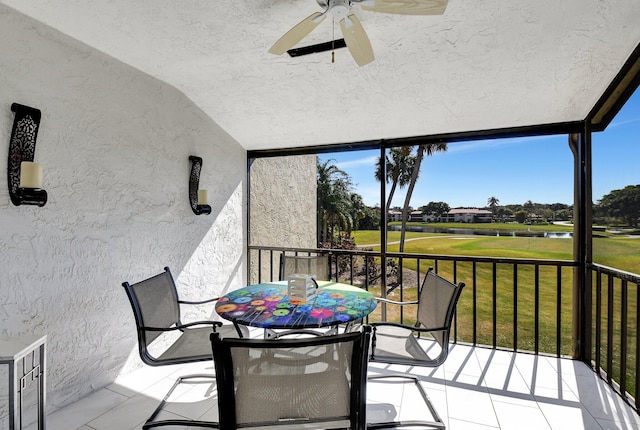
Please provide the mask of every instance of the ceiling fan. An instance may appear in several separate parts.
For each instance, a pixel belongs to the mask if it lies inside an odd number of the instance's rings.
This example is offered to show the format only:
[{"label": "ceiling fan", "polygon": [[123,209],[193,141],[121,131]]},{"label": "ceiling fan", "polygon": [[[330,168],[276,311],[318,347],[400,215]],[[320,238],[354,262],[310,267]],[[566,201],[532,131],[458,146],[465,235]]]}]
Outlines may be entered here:
[{"label": "ceiling fan", "polygon": [[281,55],[298,43],[319,25],[328,15],[339,21],[341,30],[348,49],[358,65],[363,66],[373,61],[374,56],[370,41],[360,21],[351,10],[354,5],[363,10],[384,13],[407,15],[442,15],[447,7],[448,0],[316,0],[319,5],[324,8],[324,12],[316,12],[303,20],[286,33],[268,50],[270,54]]}]

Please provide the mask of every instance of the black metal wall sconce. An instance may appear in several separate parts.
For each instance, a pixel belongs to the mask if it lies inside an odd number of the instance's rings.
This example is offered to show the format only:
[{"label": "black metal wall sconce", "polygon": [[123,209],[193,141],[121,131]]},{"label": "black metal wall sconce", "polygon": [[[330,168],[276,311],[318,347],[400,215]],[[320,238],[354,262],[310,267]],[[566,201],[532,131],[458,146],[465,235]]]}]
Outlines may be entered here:
[{"label": "black metal wall sconce", "polygon": [[197,215],[210,214],[212,210],[210,205],[207,202],[207,190],[203,189],[199,189],[199,179],[202,166],[202,158],[195,156],[189,156],[189,159],[192,163],[191,172],[189,182],[189,198],[192,210]]},{"label": "black metal wall sconce", "polygon": [[34,162],[35,147],[41,116],[41,110],[15,103],[10,108],[15,114],[9,147],[8,164],[8,181],[10,198],[14,205],[36,205],[41,207],[47,203],[47,193],[42,187],[42,164]]}]

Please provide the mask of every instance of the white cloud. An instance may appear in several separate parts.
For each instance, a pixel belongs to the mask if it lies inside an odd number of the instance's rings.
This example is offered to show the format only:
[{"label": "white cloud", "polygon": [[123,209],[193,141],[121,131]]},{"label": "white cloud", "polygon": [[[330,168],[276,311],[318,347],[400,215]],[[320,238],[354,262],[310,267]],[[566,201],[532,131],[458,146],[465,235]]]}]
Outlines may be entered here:
[{"label": "white cloud", "polygon": [[378,158],[377,156],[368,156],[358,159],[352,160],[339,162],[335,163],[338,168],[344,170],[351,168],[363,166],[372,167],[370,166],[375,166]]},{"label": "white cloud", "polygon": [[514,138],[494,139],[463,142],[455,142],[448,145],[447,153],[454,153],[467,152],[479,150],[486,151],[486,150],[501,147],[506,145],[525,144],[535,141],[554,139],[559,137],[562,135],[543,135],[541,136],[531,136]]}]

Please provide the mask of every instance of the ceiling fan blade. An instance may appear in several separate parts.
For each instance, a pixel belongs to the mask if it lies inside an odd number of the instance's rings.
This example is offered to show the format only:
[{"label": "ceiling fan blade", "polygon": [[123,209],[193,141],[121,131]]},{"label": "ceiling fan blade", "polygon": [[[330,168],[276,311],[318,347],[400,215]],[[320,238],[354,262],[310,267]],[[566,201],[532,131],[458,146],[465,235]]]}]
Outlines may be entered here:
[{"label": "ceiling fan blade", "polygon": [[360,4],[362,9],[365,10],[383,13],[409,15],[442,15],[445,11],[449,0],[363,0],[359,2],[353,2],[356,4]]},{"label": "ceiling fan blade", "polygon": [[268,51],[271,54],[279,55],[283,54],[299,42],[319,25],[327,17],[324,13],[316,12],[311,15],[299,23],[282,36]]},{"label": "ceiling fan blade", "polygon": [[347,16],[340,21],[340,25],[347,47],[355,61],[359,66],[363,66],[373,61],[374,60],[374,56],[370,41],[359,19],[353,14]]}]

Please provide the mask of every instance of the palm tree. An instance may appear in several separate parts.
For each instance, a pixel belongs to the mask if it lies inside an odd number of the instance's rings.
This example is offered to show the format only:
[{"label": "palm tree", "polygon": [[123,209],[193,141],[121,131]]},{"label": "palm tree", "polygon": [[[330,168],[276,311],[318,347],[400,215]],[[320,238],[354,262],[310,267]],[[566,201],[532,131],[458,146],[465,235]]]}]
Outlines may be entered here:
[{"label": "palm tree", "polygon": [[447,151],[447,143],[430,143],[428,144],[418,145],[417,154],[411,170],[411,175],[403,208],[401,234],[399,252],[404,252],[404,245],[406,233],[406,224],[408,219],[409,205],[413,191],[418,180],[421,164],[425,153],[430,156],[437,152],[443,152]]},{"label": "palm tree", "polygon": [[498,216],[497,215],[497,209],[499,205],[499,199],[496,199],[498,198],[492,196],[492,197],[489,198],[487,202],[488,207],[490,207],[494,217]]},{"label": "palm tree", "polygon": [[352,228],[357,230],[359,221],[366,217],[366,206],[363,201],[362,197],[356,193],[351,193],[350,198],[350,216],[352,223],[351,227],[346,231],[350,234]]},{"label": "palm tree", "polygon": [[336,160],[330,159],[322,163],[317,163],[318,224],[320,228],[321,242],[326,243],[329,235],[333,241],[334,228],[338,225],[338,228],[350,230],[352,225],[350,214],[352,181],[348,174],[340,169],[336,165],[330,164]]},{"label": "palm tree", "polygon": [[[412,155],[412,147],[397,147],[389,149],[389,154],[385,156],[386,162],[386,181],[392,184],[387,201],[385,205],[385,213],[388,214],[390,209],[392,200],[397,186],[402,188],[408,184],[411,178],[411,173],[413,168],[414,158]],[[377,181],[382,181],[382,170],[381,157],[378,158],[375,175]]]}]

